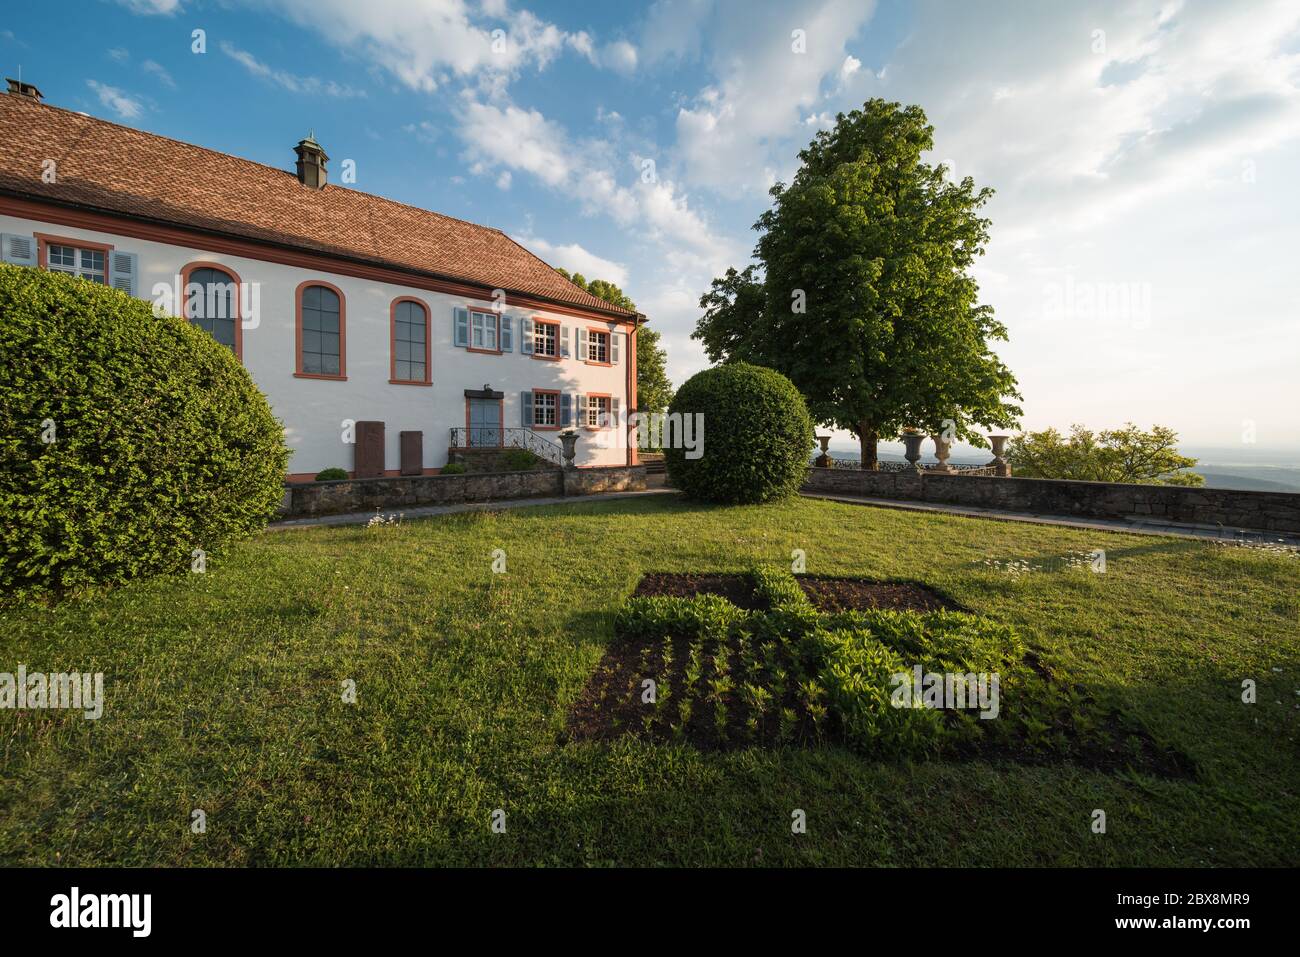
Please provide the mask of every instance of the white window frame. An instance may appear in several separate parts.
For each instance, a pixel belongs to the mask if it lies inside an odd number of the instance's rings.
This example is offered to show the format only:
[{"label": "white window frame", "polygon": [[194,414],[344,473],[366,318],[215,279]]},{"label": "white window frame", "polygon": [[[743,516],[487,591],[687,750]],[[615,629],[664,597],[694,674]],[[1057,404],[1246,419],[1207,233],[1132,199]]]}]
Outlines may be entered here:
[{"label": "white window frame", "polygon": [[[551,428],[559,425],[559,394],[552,392],[533,392],[533,426]],[[550,421],[547,415],[548,411]]]},{"label": "white window frame", "polygon": [[469,317],[470,332],[469,337],[469,349],[486,352],[501,352],[499,345],[500,340],[499,331],[499,316],[495,313],[476,310],[470,310]]},{"label": "white window frame", "polygon": [[[560,340],[561,330],[559,325],[545,320],[534,320],[534,355],[550,358],[560,358]],[[548,352],[547,345],[550,347]]]},{"label": "white window frame", "polygon": [[612,404],[612,400],[610,396],[588,395],[586,407],[586,416],[587,420],[584,424],[589,428],[609,428],[609,420]]},{"label": "white window frame", "polygon": [[[109,253],[103,250],[75,246],[70,244],[51,242],[46,244],[46,270],[62,272],[108,286]],[[56,265],[54,261],[55,250],[70,250],[74,261],[72,267],[62,263]],[[87,268],[85,258],[98,256],[101,268],[97,270]]]}]

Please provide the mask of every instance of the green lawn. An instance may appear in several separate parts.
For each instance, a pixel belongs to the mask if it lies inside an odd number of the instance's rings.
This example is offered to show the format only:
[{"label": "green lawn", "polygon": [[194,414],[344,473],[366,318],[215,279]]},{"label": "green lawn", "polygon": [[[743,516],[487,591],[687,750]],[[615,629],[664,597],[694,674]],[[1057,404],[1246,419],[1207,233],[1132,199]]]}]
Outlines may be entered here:
[{"label": "green lawn", "polygon": [[[416,864],[1293,865],[1300,861],[1300,558],[1200,542],[918,514],[805,500],[763,507],[707,508],[664,497],[450,516],[379,528],[318,528],[263,535],[199,575],[140,584],[97,598],[0,613],[0,671],[104,671],[106,704],[99,722],[62,712],[0,711],[0,863],[84,865]],[[1183,751],[1198,767],[1194,780],[1096,772],[1072,764],[874,761],[837,747],[709,753],[624,740],[614,746],[562,743],[566,713],[611,640],[614,613],[644,571],[744,570],[756,561],[787,562],[793,548],[805,549],[809,572],[923,580],[979,613],[1014,625],[1050,666],[1138,717],[1158,741]],[[1106,573],[1071,566],[1067,558],[1099,547],[1106,550]],[[1244,678],[1258,681],[1258,704],[1240,702]],[[506,810],[506,834],[493,834],[489,822],[494,808]],[[807,811],[807,834],[790,834],[794,808]],[[340,682],[355,679],[358,703],[342,703]],[[1089,830],[1095,808],[1107,811],[1107,834]],[[189,831],[195,808],[207,812],[207,833]],[[506,552],[507,572],[492,574],[492,551]]]}]

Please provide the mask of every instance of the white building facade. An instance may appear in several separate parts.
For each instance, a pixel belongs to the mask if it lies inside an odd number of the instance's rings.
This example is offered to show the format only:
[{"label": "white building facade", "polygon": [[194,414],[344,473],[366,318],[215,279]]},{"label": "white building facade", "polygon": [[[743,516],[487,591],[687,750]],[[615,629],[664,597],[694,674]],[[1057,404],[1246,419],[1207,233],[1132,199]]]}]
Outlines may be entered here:
[{"label": "white building facade", "polygon": [[[0,258],[8,262],[75,273],[155,302],[207,329],[238,356],[285,426],[290,480],[306,480],[327,467],[354,472],[356,422],[383,423],[385,473],[398,474],[402,432],[421,432],[421,469],[428,475],[446,465],[452,447],[523,444],[558,451],[560,430],[576,428],[578,466],[629,465],[637,461],[622,424],[636,405],[636,314],[518,292],[507,267],[495,286],[393,264],[335,256],[290,244],[269,243],[57,201],[45,196],[17,195],[0,179]],[[323,180],[324,150],[317,171]]]}]

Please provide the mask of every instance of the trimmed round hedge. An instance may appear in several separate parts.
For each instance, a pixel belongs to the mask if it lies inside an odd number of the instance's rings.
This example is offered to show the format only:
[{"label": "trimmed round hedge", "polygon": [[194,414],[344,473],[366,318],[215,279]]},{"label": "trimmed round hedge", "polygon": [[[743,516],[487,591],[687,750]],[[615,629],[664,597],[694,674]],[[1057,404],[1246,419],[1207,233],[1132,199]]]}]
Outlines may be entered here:
[{"label": "trimmed round hedge", "polygon": [[178,317],[155,317],[151,304],[105,286],[55,272],[0,264],[0,601],[66,593],[83,586],[122,583],[141,576],[191,570],[200,549],[206,558],[264,526],[281,502],[287,457],[282,426],[240,362],[211,336]]},{"label": "trimmed round hedge", "polygon": [[805,479],[813,441],[813,425],[803,397],[787,377],[769,368],[742,363],[728,363],[696,374],[680,386],[669,408],[670,415],[703,413],[703,455],[692,460],[681,447],[664,448],[665,464],[671,483],[692,498],[724,503],[760,503],[795,493]]}]

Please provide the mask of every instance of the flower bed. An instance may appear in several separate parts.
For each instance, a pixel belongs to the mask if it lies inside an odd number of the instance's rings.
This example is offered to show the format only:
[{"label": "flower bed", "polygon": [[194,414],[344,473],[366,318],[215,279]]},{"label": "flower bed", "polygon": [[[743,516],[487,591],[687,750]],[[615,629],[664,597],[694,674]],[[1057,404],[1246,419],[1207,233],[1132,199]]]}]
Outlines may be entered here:
[{"label": "flower bed", "polygon": [[1045,666],[1012,627],[956,608],[948,599],[920,584],[802,577],[760,568],[749,576],[649,574],[616,616],[616,639],[570,714],[569,731],[573,738],[607,740],[631,733],[660,743],[688,743],[704,750],[840,743],[869,756],[962,758],[978,754],[1027,761],[1073,760],[1093,767],[1129,767],[1164,775],[1188,775],[1191,765],[1182,755],[1160,747],[1132,718],[1107,708]]}]

